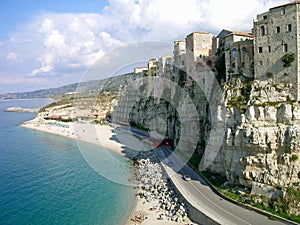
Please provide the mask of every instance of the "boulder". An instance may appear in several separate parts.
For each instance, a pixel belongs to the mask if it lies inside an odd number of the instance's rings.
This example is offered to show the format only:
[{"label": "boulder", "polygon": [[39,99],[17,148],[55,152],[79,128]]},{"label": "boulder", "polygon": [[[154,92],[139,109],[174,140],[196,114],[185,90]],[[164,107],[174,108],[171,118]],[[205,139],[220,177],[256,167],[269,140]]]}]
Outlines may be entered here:
[{"label": "boulder", "polygon": [[280,104],[282,105],[278,108],[276,118],[277,116],[277,122],[280,123],[289,123],[291,122],[293,117],[292,106],[289,104]]},{"label": "boulder", "polygon": [[278,190],[275,188],[266,184],[264,184],[256,182],[252,182],[252,185],[251,194],[255,195],[259,195],[264,196],[270,199],[275,200],[279,197],[282,198],[283,196],[283,192],[282,190]]},{"label": "boulder", "polygon": [[278,121],[277,120],[277,109],[273,106],[266,106],[264,111],[265,117],[265,121],[274,122]]}]

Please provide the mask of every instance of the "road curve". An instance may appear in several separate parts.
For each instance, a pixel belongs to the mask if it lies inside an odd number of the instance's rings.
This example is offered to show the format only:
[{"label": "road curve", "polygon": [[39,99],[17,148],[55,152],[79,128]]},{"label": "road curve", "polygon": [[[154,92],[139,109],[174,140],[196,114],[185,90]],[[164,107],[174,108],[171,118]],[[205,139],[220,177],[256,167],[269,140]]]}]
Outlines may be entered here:
[{"label": "road curve", "polygon": [[[217,195],[200,176],[190,167],[186,163],[185,166],[180,158],[174,154],[166,147],[161,147],[155,150],[155,152],[162,161],[162,165],[165,169],[172,181],[179,191],[190,204],[219,224],[226,225],[274,225],[287,224],[276,220],[271,220],[267,217],[254,211],[248,210],[232,203]],[[187,174],[191,175],[191,181],[186,181],[182,179],[182,174]],[[184,165],[179,172],[175,165]]]}]

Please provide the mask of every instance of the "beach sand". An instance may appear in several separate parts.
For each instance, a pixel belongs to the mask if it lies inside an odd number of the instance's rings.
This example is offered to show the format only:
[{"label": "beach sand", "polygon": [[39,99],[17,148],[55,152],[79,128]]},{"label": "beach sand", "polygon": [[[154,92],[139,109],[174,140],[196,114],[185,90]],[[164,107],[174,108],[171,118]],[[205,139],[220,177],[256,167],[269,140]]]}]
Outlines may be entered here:
[{"label": "beach sand", "polygon": [[[95,144],[120,154],[126,157],[130,157],[130,151],[125,150],[129,147],[119,141],[127,139],[125,143],[136,149],[140,150],[144,147],[142,142],[132,135],[125,131],[116,133],[116,129],[107,125],[96,125],[85,123],[72,123],[74,122],[66,123],[39,119],[36,119],[26,122],[21,125],[23,127],[66,137]],[[161,219],[159,215],[163,212],[159,210],[151,210],[154,206],[158,204],[157,200],[146,201],[142,198],[136,196],[136,202],[125,224],[128,225],[142,224],[147,225],[160,225],[167,224],[165,225],[186,224],[194,224],[188,219],[182,222],[177,222],[169,220],[166,218]]]}]

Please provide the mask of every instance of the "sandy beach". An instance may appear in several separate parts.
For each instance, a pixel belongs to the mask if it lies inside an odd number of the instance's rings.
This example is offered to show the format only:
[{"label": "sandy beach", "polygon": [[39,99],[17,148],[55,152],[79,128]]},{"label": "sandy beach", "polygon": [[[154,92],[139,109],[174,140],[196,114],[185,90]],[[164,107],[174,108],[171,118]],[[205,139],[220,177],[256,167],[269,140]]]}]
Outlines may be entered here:
[{"label": "sandy beach", "polygon": [[[113,151],[126,157],[130,157],[130,151],[126,151],[127,147],[133,147],[137,150],[140,151],[147,147],[138,139],[128,132],[124,131],[116,133],[116,129],[108,125],[97,125],[86,123],[75,123],[71,122],[67,123],[49,120],[44,120],[36,118],[36,119],[26,122],[21,125],[23,127],[66,137],[99,145],[109,150]],[[157,207],[161,201],[157,198],[151,198],[145,199],[137,194],[142,191],[142,187],[138,186],[136,189],[136,203],[129,216],[125,224],[128,225],[143,224],[147,225],[178,224],[194,224],[187,217],[182,220],[176,219],[176,221],[172,221],[170,217],[166,217],[166,211]],[[125,145],[123,144],[126,138]]]}]

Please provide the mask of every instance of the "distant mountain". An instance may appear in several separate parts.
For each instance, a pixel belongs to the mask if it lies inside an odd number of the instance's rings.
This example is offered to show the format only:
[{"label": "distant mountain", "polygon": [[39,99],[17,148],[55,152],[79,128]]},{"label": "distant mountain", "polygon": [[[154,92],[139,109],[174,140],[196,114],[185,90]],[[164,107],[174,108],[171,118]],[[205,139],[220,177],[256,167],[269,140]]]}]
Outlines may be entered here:
[{"label": "distant mountain", "polygon": [[1,100],[8,99],[21,99],[40,98],[53,98],[58,95],[63,94],[70,92],[74,92],[76,89],[78,85],[78,83],[74,83],[76,84],[71,84],[56,88],[44,89],[30,92],[14,93],[1,94],[0,97]]},{"label": "distant mountain", "polygon": [[0,94],[0,100],[11,99],[20,99],[43,98],[61,98],[67,94],[74,93],[81,96],[98,94],[101,91],[107,90],[112,91],[119,88],[120,85],[124,85],[127,79],[131,78],[132,73],[123,75],[120,76],[112,77],[102,80],[95,80],[79,83],[70,84],[62,86],[62,87],[46,89],[38,90],[30,92],[10,93],[4,94]]}]

